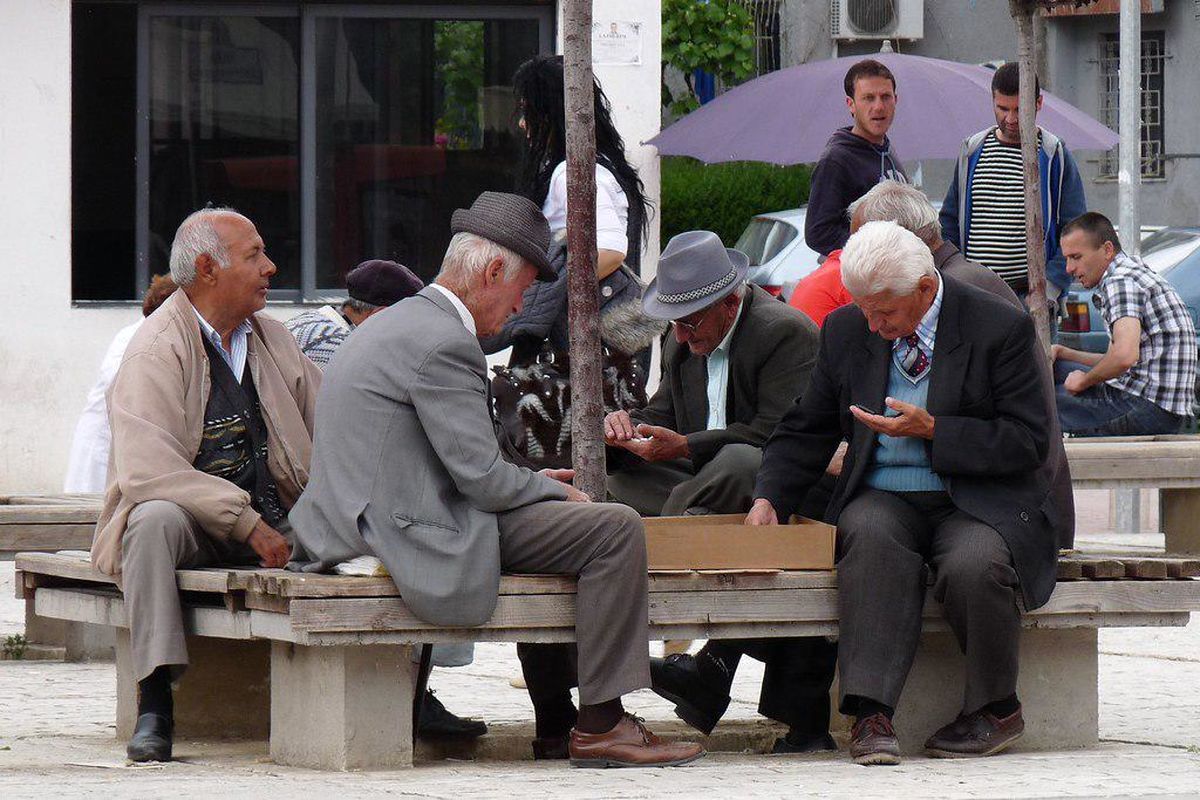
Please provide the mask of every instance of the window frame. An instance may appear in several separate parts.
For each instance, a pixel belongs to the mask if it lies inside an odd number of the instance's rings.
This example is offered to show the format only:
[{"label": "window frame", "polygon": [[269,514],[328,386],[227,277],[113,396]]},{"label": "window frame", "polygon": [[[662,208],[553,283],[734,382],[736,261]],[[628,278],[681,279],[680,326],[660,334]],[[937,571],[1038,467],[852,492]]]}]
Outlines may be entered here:
[{"label": "window frame", "polygon": [[555,52],[556,5],[390,4],[382,5],[358,3],[306,3],[283,6],[267,2],[230,4],[157,2],[138,5],[136,66],[137,108],[135,166],[135,296],[141,297],[150,282],[149,244],[150,240],[150,24],[153,17],[228,16],[296,18],[300,24],[298,91],[298,168],[300,263],[300,289],[270,289],[269,301],[307,305],[345,298],[344,291],[319,290],[316,285],[317,220],[316,171],[317,156],[316,147],[316,51],[317,21],[324,18],[481,20],[532,19],[539,24],[539,53]]}]

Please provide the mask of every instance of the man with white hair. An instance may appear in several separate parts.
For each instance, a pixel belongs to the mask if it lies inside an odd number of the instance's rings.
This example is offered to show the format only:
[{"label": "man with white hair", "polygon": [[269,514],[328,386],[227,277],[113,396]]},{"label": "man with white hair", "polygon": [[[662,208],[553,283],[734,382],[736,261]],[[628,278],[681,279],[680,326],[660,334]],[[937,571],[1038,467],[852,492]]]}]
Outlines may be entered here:
[{"label": "man with white hair", "polygon": [[412,613],[434,626],[469,627],[486,623],[497,605],[500,571],[567,574],[577,577],[576,621],[580,709],[567,746],[572,763],[582,766],[663,766],[687,763],[704,754],[698,744],[662,742],[622,708],[622,695],[649,686],[647,573],[644,531],[639,515],[627,506],[596,502],[569,484],[572,470],[533,471],[504,461],[497,442],[484,355],[478,338],[498,334],[507,318],[521,309],[523,293],[535,279],[555,279],[547,254],[550,228],[536,204],[515,195],[485,191],[469,209],[456,210],[451,221],[452,238],[435,284],[381,312],[345,342],[328,368],[320,400],[311,481],[290,516],[309,569],[320,570],[357,555],[375,555],[383,562]]},{"label": "man with white hair", "polygon": [[105,574],[121,574],[130,631],[132,661],[139,689],[137,723],[126,753],[132,761],[169,760],[172,752],[173,706],[171,682],[185,670],[188,657],[175,569],[220,564],[255,564],[282,568],[289,558],[287,511],[302,491],[307,478],[319,371],[301,352],[283,324],[261,314],[275,267],[252,221],[229,208],[208,208],[193,213],[179,225],[170,254],[171,277],[180,289],[147,318],[129,344],[108,396],[113,449],[108,484],[91,553],[94,564]]},{"label": "man with white hair", "polygon": [[935,572],[934,594],[966,657],[966,683],[961,714],[925,742],[930,755],[952,757],[990,755],[1008,747],[1024,730],[1016,688],[1021,599],[1028,610],[1044,604],[1054,589],[1057,548],[1047,510],[1048,486],[1040,469],[1050,447],[1050,399],[1035,362],[1042,357],[1029,316],[1001,300],[938,273],[927,245],[894,222],[869,222],[852,235],[842,254],[842,279],[856,302],[829,315],[808,391],[784,417],[765,446],[748,525],[772,525],[786,519],[820,476],[841,439],[850,442],[826,517],[838,527],[839,667],[842,712],[855,716],[849,753],[857,764],[897,764],[901,754],[891,720],[920,638],[926,568]]}]

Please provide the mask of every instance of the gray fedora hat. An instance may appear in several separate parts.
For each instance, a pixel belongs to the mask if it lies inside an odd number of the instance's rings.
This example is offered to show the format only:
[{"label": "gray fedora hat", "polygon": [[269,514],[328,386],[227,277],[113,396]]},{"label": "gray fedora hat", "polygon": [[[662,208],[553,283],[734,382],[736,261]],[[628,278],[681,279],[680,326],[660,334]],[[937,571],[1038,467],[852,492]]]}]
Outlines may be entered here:
[{"label": "gray fedora hat", "polygon": [[707,231],[689,231],[672,237],[659,259],[656,278],[648,285],[643,298],[644,311],[651,317],[664,320],[675,320],[685,317],[714,303],[731,292],[745,280],[750,258],[739,250],[724,247],[719,237],[714,233]]},{"label": "gray fedora hat", "polygon": [[480,236],[517,253],[537,268],[539,281],[553,281],[558,277],[550,263],[548,255],[550,232],[548,224],[540,209],[529,199],[518,195],[485,190],[468,209],[459,209],[452,212],[451,233],[467,232]]}]

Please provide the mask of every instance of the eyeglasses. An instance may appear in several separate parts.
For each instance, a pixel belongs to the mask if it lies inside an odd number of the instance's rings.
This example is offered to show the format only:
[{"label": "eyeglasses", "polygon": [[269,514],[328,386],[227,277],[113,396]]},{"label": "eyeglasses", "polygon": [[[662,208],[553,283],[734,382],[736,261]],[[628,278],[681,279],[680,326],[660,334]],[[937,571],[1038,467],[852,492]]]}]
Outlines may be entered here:
[{"label": "eyeglasses", "polygon": [[680,320],[674,320],[673,324],[683,329],[689,336],[694,335],[698,332],[699,328],[712,316],[709,312],[711,309],[701,312],[703,315],[699,322],[691,323]]}]

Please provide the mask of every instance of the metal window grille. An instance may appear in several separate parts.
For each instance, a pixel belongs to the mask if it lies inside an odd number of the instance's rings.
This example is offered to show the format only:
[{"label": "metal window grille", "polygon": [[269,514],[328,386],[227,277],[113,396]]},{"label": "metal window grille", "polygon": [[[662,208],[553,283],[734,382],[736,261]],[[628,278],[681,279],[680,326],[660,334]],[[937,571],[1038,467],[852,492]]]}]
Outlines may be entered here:
[{"label": "metal window grille", "polygon": [[738,0],[750,12],[754,20],[755,50],[755,71],[757,77],[779,69],[781,65],[780,42],[781,12],[784,0]]},{"label": "metal window grille", "polygon": [[[1141,60],[1141,174],[1143,178],[1165,178],[1164,145],[1164,115],[1165,31],[1150,31],[1143,34]],[[1119,126],[1119,34],[1103,34],[1100,46],[1100,119],[1113,130]],[[1119,167],[1119,151],[1115,149],[1101,157],[1100,176],[1108,178],[1116,177]]]}]

